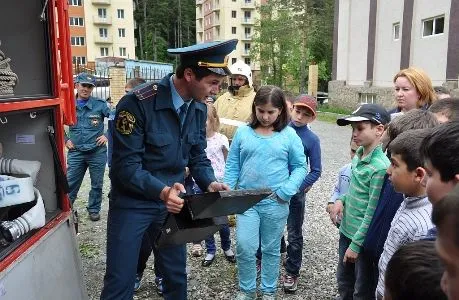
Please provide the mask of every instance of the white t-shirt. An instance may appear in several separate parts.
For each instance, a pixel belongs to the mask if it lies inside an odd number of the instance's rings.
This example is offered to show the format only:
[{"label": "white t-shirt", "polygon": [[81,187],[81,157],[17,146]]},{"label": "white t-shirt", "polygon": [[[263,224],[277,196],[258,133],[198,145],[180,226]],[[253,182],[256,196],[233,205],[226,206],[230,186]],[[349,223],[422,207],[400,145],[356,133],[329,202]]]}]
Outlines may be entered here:
[{"label": "white t-shirt", "polygon": [[212,168],[213,166],[215,176],[218,181],[222,183],[225,169],[225,161],[223,153],[223,149],[229,150],[229,143],[228,138],[224,135],[217,132],[211,137],[206,138],[207,142],[207,147],[205,150],[208,158],[211,162]]}]

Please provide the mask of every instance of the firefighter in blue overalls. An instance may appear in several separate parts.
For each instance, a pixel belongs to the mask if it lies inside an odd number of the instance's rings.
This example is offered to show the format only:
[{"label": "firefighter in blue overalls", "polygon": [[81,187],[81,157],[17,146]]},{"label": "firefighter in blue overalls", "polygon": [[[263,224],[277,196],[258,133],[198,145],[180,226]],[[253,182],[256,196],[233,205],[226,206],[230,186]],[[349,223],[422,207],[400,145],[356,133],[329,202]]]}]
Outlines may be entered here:
[{"label": "firefighter in blue overalls", "polygon": [[[171,54],[180,54],[180,62],[175,74],[169,74],[158,83],[146,83],[123,97],[116,110],[112,163],[110,173],[112,186],[107,225],[107,263],[101,299],[132,300],[139,251],[144,233],[150,225],[158,232],[168,212],[178,213],[183,208],[183,199],[178,196],[181,192],[185,193],[184,183],[185,167],[189,167],[191,173],[200,188],[205,191],[228,190],[227,186],[216,181],[212,167],[205,154],[206,142],[205,132],[207,115],[206,104],[201,103],[206,97],[216,94],[222,81],[229,73],[227,66],[227,55],[236,48],[237,40],[205,43],[182,48],[167,50]],[[187,298],[186,255],[186,245],[157,249],[156,264],[164,278],[164,298],[168,300],[181,300]]]},{"label": "firefighter in blue overalls", "polygon": [[78,192],[87,169],[89,168],[89,172],[91,181],[91,189],[89,193],[87,208],[90,220],[97,221],[100,219],[100,214],[105,166],[107,159],[107,139],[104,133],[104,118],[108,118],[110,111],[105,100],[90,96],[96,82],[95,77],[86,73],[79,73],[75,79],[75,85],[77,92],[76,107],[77,123],[69,128],[68,133],[65,138],[66,146],[68,150],[67,161],[67,177],[69,185],[69,197],[73,205],[77,197]]}]

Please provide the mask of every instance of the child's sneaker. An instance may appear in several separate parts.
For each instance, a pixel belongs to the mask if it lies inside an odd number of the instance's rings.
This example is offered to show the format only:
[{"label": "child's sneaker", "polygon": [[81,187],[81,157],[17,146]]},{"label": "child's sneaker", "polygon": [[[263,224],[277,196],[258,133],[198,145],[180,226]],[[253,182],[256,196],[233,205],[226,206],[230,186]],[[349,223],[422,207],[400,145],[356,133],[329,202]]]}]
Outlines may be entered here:
[{"label": "child's sneaker", "polygon": [[283,280],[283,284],[284,292],[287,293],[295,293],[297,289],[298,281],[298,276],[294,276],[287,273],[287,274],[284,275]]},{"label": "child's sneaker", "polygon": [[192,256],[197,257],[199,257],[203,255],[203,249],[201,245],[202,244],[193,244],[191,251]]},{"label": "child's sneaker", "polygon": [[162,283],[163,279],[160,277],[156,277],[155,280],[155,284],[156,290],[158,294],[158,295],[162,296],[163,294],[163,287]]},{"label": "child's sneaker", "polygon": [[134,292],[138,291],[140,289],[143,273],[137,273],[135,279],[134,288]]},{"label": "child's sneaker", "polygon": [[236,300],[255,300],[256,298],[256,293],[249,293],[241,291],[239,291],[236,296],[235,299]]}]

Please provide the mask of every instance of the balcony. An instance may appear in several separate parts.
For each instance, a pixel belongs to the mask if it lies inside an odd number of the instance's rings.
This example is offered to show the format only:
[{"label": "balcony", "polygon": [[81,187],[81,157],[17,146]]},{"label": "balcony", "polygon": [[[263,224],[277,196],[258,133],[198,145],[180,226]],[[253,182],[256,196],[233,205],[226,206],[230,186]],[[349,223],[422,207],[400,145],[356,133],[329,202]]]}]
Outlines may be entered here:
[{"label": "balcony", "polygon": [[244,49],[242,52],[241,56],[245,57],[249,57],[250,55],[250,49]]},{"label": "balcony", "polygon": [[97,34],[97,35],[94,36],[94,42],[97,44],[111,44],[113,43],[113,39],[112,35],[104,36],[103,37]]},{"label": "balcony", "polygon": [[220,11],[220,3],[218,2],[214,2],[212,9],[212,11]]},{"label": "balcony", "polygon": [[93,16],[93,23],[96,24],[106,25],[110,25],[112,24],[112,20],[111,17],[109,17]]},{"label": "balcony", "polygon": [[252,35],[250,34],[243,34],[243,37],[242,35],[241,41],[251,41],[252,39]]},{"label": "balcony", "polygon": [[256,3],[253,1],[244,1],[241,6],[241,9],[250,10],[254,10],[256,7]]},{"label": "balcony", "polygon": [[196,5],[198,6],[202,6],[202,5],[204,1],[205,0],[196,0]]},{"label": "balcony", "polygon": [[111,0],[92,0],[92,4],[99,5],[109,5],[111,4]]},{"label": "balcony", "polygon": [[253,25],[254,23],[254,19],[252,18],[244,18],[246,17],[242,18],[241,23],[243,25]]},{"label": "balcony", "polygon": [[220,26],[221,25],[220,20],[221,19],[214,19],[212,25],[215,26]]}]

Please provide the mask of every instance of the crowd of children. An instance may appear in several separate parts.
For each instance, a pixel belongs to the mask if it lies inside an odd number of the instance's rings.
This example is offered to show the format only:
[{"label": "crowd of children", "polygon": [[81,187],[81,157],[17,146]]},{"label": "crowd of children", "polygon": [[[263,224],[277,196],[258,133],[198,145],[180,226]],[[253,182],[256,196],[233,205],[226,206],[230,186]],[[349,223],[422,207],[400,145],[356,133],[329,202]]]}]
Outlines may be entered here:
[{"label": "crowd of children", "polygon": [[[426,74],[414,67],[399,72],[394,79],[397,108],[390,112],[378,104],[364,104],[350,115],[336,120],[339,126],[351,126],[350,156],[352,161],[339,170],[337,182],[326,208],[331,220],[339,229],[337,278],[339,299],[459,299],[459,148],[459,98],[436,99],[435,92],[445,94],[444,89],[433,89]],[[242,214],[237,215],[235,238],[237,251],[233,254],[229,226],[220,230],[221,247],[227,261],[237,263],[239,286],[236,300],[257,299],[257,270],[260,276],[260,289],[263,299],[276,299],[280,265],[284,265],[283,290],[287,293],[294,293],[297,289],[303,255],[302,225],[304,221],[306,195],[321,175],[322,169],[320,141],[310,126],[317,116],[317,102],[312,96],[302,95],[295,98],[274,86],[262,86],[255,95],[250,122],[237,128],[231,143],[219,130],[219,117],[211,100],[207,104],[207,155],[211,162],[218,180],[227,184],[232,189],[270,188],[274,193]],[[210,266],[216,257],[215,239],[212,235],[205,242],[206,255],[201,264],[205,267]],[[201,255],[201,242],[196,242],[192,249],[193,254]],[[287,247],[282,235],[287,225]],[[190,176],[191,192],[197,192]],[[281,260],[281,253],[286,253],[286,258]],[[140,274],[144,265],[139,262]]]}]

